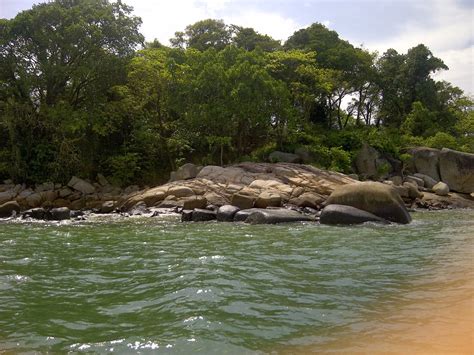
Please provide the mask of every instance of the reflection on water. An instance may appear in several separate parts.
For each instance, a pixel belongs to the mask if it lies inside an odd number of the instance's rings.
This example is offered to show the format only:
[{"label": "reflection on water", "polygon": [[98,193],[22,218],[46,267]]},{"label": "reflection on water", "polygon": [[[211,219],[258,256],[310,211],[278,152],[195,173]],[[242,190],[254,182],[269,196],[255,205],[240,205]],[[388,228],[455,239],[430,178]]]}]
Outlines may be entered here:
[{"label": "reflection on water", "polygon": [[78,351],[99,352],[251,353],[258,352],[291,353],[323,352],[416,353],[468,353],[472,349],[473,323],[473,249],[474,211],[444,211],[435,213],[415,213],[413,224],[400,226],[367,225],[348,228],[321,226],[308,223],[273,226],[249,226],[241,224],[181,224],[175,219],[117,219],[112,224],[99,221],[76,224],[0,224],[0,350],[52,352]]}]

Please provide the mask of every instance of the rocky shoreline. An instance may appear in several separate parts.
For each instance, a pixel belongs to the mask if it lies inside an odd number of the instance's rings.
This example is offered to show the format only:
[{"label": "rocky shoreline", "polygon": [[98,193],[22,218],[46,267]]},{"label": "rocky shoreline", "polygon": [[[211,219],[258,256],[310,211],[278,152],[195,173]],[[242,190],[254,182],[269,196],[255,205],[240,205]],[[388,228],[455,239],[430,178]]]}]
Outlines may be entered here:
[{"label": "rocky shoreline", "polygon": [[[198,167],[192,164],[186,164],[171,174],[171,181],[161,186],[141,189],[137,186],[131,186],[124,189],[112,186],[103,175],[98,175],[95,182],[73,177],[66,186],[47,182],[31,188],[7,181],[0,185],[0,218],[16,217],[43,220],[61,220],[73,218],[84,218],[84,211],[103,214],[116,213],[127,215],[145,215],[154,216],[171,211],[182,214],[182,221],[205,221],[215,219],[219,221],[246,221],[250,223],[276,223],[300,220],[307,221],[317,221],[321,219],[321,223],[340,224],[361,223],[365,221],[408,223],[409,219],[402,210],[419,208],[435,210],[449,208],[474,208],[474,155],[447,150],[438,151],[430,148],[415,148],[407,173],[402,175],[394,173],[376,182],[358,182],[358,177],[320,169],[308,165],[293,163],[242,163],[225,167],[213,166]],[[380,157],[368,157],[365,161],[365,166],[375,165]],[[387,210],[387,204],[397,206],[395,210]],[[365,160],[358,156],[359,166]],[[358,169],[360,176],[368,175]],[[401,216],[393,221],[392,215]],[[341,191],[348,196],[341,197]]]}]

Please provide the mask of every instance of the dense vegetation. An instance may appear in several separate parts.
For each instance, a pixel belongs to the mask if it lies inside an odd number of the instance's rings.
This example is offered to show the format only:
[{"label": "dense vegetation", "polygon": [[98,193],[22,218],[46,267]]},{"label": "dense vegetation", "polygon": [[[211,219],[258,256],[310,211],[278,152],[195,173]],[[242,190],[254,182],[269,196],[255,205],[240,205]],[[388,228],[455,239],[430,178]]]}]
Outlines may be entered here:
[{"label": "dense vegetation", "polygon": [[449,68],[422,43],[403,54],[391,49],[380,55],[352,45],[318,22],[296,32],[283,44],[250,28],[244,28],[209,19],[191,25],[171,39],[172,47],[164,46],[156,40],[146,44],[138,29],[142,21],[131,13],[132,9],[121,2],[113,3],[103,0],[56,0],[35,6],[10,20],[0,19],[0,178],[10,178],[20,182],[65,181],[73,175],[92,178],[100,171],[117,184],[161,182],[169,171],[187,161],[203,164],[225,164],[245,160],[263,160],[273,150],[294,151],[302,148],[312,156],[314,165],[349,172],[352,160],[363,141],[397,157],[403,148],[412,145],[447,147],[474,152],[474,129],[473,102],[459,89],[446,82],[435,81],[430,75]]}]

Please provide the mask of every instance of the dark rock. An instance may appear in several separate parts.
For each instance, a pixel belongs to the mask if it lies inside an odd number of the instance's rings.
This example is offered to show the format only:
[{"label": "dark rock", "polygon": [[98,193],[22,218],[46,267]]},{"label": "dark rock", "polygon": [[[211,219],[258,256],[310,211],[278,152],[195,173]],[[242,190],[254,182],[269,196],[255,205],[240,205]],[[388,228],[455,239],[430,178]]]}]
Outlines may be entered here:
[{"label": "dark rock", "polygon": [[78,210],[71,210],[70,213],[70,217],[73,218],[78,218],[86,216],[84,215],[86,214],[82,211]]},{"label": "dark rock", "polygon": [[254,212],[260,211],[260,209],[254,208],[249,208],[251,209],[247,209],[241,210],[235,213],[234,218],[234,222],[243,222]]},{"label": "dark rock", "polygon": [[110,213],[114,211],[115,207],[115,201],[106,201],[104,202],[103,202],[101,207],[100,209],[100,213]]},{"label": "dark rock", "polygon": [[62,207],[58,208],[52,208],[49,214],[51,220],[59,221],[62,220],[70,219],[71,217],[70,209],[66,207]]},{"label": "dark rock", "polygon": [[23,212],[22,217],[25,218],[29,218],[41,220],[48,219],[48,214],[46,210],[42,208],[33,208]]},{"label": "dark rock", "polygon": [[307,221],[314,221],[314,219],[308,216],[298,212],[282,208],[280,209],[258,209],[250,214],[245,221],[245,223],[256,224],[272,224],[292,222]]},{"label": "dark rock", "polygon": [[217,220],[221,222],[230,222],[234,220],[234,215],[241,210],[238,207],[230,205],[222,205],[217,211]]},{"label": "dark rock", "polygon": [[195,222],[200,222],[214,220],[216,219],[216,213],[215,211],[211,211],[204,209],[194,209],[192,213],[192,221]]},{"label": "dark rock", "polygon": [[17,201],[10,201],[0,205],[0,218],[3,218],[10,217],[19,213],[20,211],[20,206]]},{"label": "dark rock", "polygon": [[193,211],[191,210],[183,210],[181,216],[181,221],[183,222],[187,222],[192,221],[193,213]]},{"label": "dark rock", "polygon": [[350,225],[351,224],[358,224],[366,222],[375,222],[387,224],[387,221],[371,213],[351,206],[331,204],[325,207],[322,211],[320,217],[320,223],[333,225],[338,224]]}]

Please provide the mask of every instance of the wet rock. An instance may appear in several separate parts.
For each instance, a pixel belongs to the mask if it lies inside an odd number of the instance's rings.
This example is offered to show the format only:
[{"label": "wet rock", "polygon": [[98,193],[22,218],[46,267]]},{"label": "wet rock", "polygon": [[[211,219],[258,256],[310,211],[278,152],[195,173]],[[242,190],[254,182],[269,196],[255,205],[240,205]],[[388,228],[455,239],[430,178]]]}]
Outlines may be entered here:
[{"label": "wet rock", "polygon": [[19,213],[20,211],[20,206],[17,201],[9,201],[0,205],[0,218],[5,218],[10,217]]},{"label": "wet rock", "polygon": [[314,219],[308,216],[303,214],[296,211],[291,210],[282,208],[283,209],[258,209],[250,214],[246,219],[244,223],[255,224],[274,224],[291,222],[308,221],[314,221]]},{"label": "wet rock", "polygon": [[223,205],[217,210],[217,214],[216,217],[218,221],[223,222],[230,222],[234,220],[234,217],[236,213],[241,210],[238,207],[230,205]]},{"label": "wet rock", "polygon": [[215,220],[216,218],[216,213],[217,212],[204,209],[194,209],[192,213],[192,221],[195,222],[199,222]]},{"label": "wet rock", "polygon": [[320,220],[320,224],[341,225],[345,225],[358,224],[366,222],[376,222],[385,224],[389,223],[384,219],[379,217],[371,213],[351,206],[331,204],[327,206],[321,211]]},{"label": "wet rock", "polygon": [[392,187],[388,185],[376,182],[359,182],[338,187],[328,198],[326,205],[334,204],[351,206],[371,213],[377,216],[390,221],[405,224],[410,222],[411,218],[405,206],[403,201],[397,191]]},{"label": "wet rock", "polygon": [[59,221],[69,219],[71,218],[70,211],[70,209],[66,207],[61,207],[59,208],[55,208],[51,209],[49,214],[51,220]]},{"label": "wet rock", "polygon": [[133,216],[138,216],[150,213],[151,211],[149,210],[144,202],[139,202],[141,203],[136,204],[128,213]]},{"label": "wet rock", "polygon": [[40,220],[44,220],[48,218],[48,214],[46,210],[42,208],[34,208],[23,212],[22,217],[25,218],[30,218]]},{"label": "wet rock", "polygon": [[181,216],[181,221],[184,222],[188,222],[192,221],[193,211],[194,210],[183,210]]},{"label": "wet rock", "polygon": [[260,211],[260,209],[254,208],[250,208],[252,209],[247,209],[241,210],[235,213],[234,218],[234,222],[244,222],[252,213]]}]

